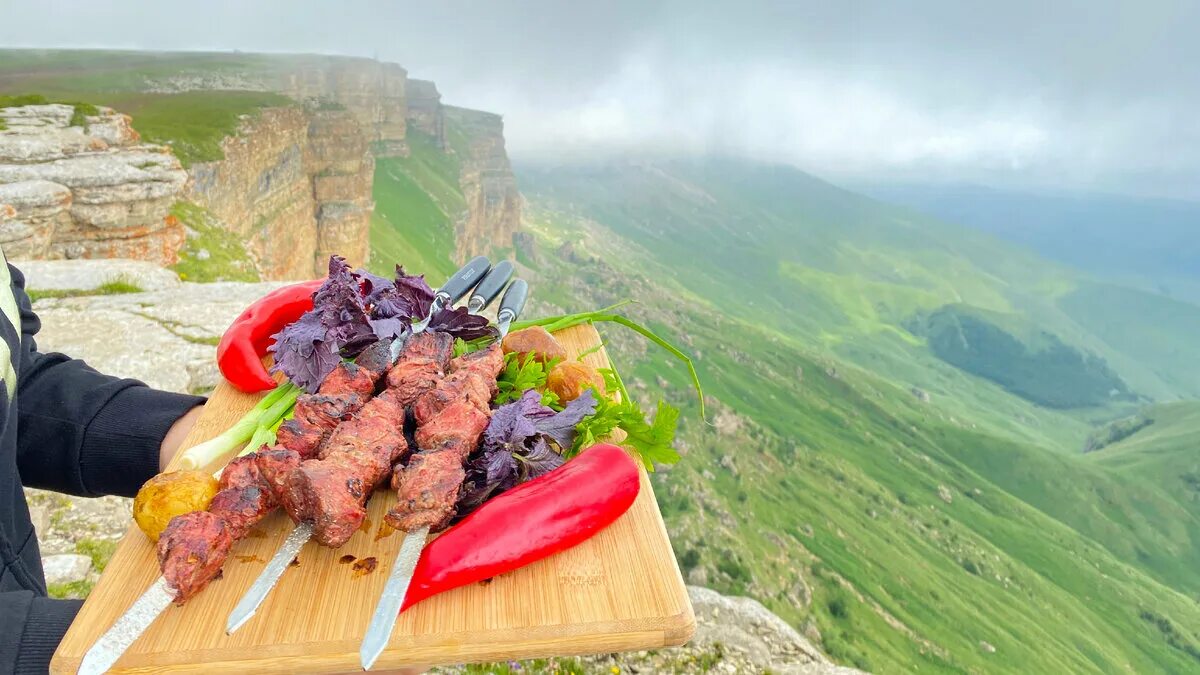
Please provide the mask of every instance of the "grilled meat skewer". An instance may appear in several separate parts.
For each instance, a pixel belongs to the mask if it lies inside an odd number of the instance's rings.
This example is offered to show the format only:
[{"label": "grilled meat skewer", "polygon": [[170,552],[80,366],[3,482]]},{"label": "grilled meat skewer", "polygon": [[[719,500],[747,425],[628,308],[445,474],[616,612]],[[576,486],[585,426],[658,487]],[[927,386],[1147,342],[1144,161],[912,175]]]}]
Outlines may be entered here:
[{"label": "grilled meat skewer", "polygon": [[[218,492],[208,510],[174,517],[160,537],[156,550],[162,574],[86,653],[79,669],[80,674],[101,673],[109,669],[132,643],[169,604],[186,602],[217,576],[235,540],[241,537],[276,506],[281,477],[298,465],[302,457],[313,455],[341,418],[362,406],[387,370],[389,349],[386,341],[371,346],[358,357],[354,364],[341,364],[325,381],[317,394],[301,396],[296,405],[295,422],[280,426],[283,443],[234,459],[222,474]],[[284,427],[297,432],[290,439]]]},{"label": "grilled meat skewer", "polygon": [[[444,528],[452,517],[465,475],[464,464],[490,419],[491,388],[504,362],[498,345],[457,359],[452,374],[414,405],[414,415],[424,419],[416,440],[421,451],[411,459],[407,468],[392,477],[400,501],[385,517],[389,523],[407,531],[360,647],[360,664],[368,671],[386,647],[431,528]],[[501,339],[524,307],[528,291],[527,282],[519,279],[510,284],[502,300],[497,316]],[[481,387],[486,382],[488,395],[481,399]]]},{"label": "grilled meat skewer", "polygon": [[411,457],[406,467],[396,467],[392,477],[392,487],[397,491],[399,500],[385,517],[387,524],[406,532],[426,528],[433,532],[446,528],[454,514],[459,488],[465,478],[464,462],[477,445],[491,415],[490,402],[496,392],[496,378],[503,367],[503,356],[498,343],[482,350],[456,358],[450,364],[451,373],[416,401],[413,410],[418,426],[416,437],[419,451]]}]

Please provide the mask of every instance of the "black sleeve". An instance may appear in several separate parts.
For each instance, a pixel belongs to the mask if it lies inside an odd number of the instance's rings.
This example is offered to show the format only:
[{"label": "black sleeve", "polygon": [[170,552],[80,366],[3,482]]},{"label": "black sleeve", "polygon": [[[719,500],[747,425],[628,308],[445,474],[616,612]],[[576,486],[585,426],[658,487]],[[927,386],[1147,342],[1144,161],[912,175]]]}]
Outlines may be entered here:
[{"label": "black sleeve", "polygon": [[154,390],[137,380],[116,378],[98,373],[83,362],[57,353],[39,354],[33,338],[41,326],[23,289],[24,277],[11,264],[12,286],[21,316],[21,363],[16,398],[18,410],[18,463],[24,485],[86,496],[113,494],[132,496],[145,481],[158,472],[160,442],[177,419],[205,399],[198,397]]},{"label": "black sleeve", "polygon": [[22,675],[44,674],[48,671],[51,657],[82,604],[81,600],[57,600],[37,596],[31,591],[0,592],[0,668],[11,669],[4,671]]}]

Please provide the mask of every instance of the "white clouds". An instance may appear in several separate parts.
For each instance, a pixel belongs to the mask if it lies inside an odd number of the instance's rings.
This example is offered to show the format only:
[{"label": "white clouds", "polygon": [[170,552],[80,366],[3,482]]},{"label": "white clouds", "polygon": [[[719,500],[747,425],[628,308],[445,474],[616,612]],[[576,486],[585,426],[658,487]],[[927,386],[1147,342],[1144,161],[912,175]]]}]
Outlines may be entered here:
[{"label": "white clouds", "polygon": [[435,79],[447,102],[495,111],[505,115],[511,153],[522,158],[592,157],[613,154],[689,154],[717,152],[795,164],[819,174],[860,179],[948,180],[1200,195],[1200,44],[1194,36],[1200,4],[1165,0],[1131,3],[1097,0],[1083,10],[1069,3],[1017,0],[982,5],[951,0],[926,0],[918,10],[903,2],[719,2],[619,0],[589,4],[523,0],[501,3],[444,2],[403,4],[388,0],[346,0],[332,13],[324,0],[217,0],[211,3],[56,0],[46,3],[14,3],[0,23],[0,44],[124,46],[345,53],[399,61],[416,77]]},{"label": "white clouds", "polygon": [[518,157],[555,158],[566,152],[593,154],[684,151],[688,153],[721,152],[753,156],[838,173],[857,173],[934,165],[965,168],[1018,169],[1041,161],[1051,150],[1052,135],[1032,105],[984,111],[924,105],[917,97],[869,78],[831,70],[776,64],[708,64],[682,69],[648,50],[626,57],[612,75],[583,96],[546,105],[518,94],[490,93],[505,114],[511,152]]}]

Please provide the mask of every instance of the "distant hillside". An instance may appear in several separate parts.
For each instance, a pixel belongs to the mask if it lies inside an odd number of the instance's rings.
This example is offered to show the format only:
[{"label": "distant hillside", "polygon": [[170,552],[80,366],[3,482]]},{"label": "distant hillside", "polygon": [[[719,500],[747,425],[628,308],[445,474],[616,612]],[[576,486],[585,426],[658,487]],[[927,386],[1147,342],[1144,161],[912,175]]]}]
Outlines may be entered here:
[{"label": "distant hillside", "polygon": [[[1091,288],[1082,275],[985,234],[848,192],[790,167],[755,165],[729,160],[690,163],[620,164],[586,168],[526,167],[520,171],[526,193],[566,213],[590,219],[644,246],[651,264],[722,304],[723,310],[796,336],[904,386],[921,388],[962,414],[990,420],[1030,439],[1063,441],[1065,433],[1081,439],[1085,429],[1047,418],[1038,406],[1024,405],[951,367],[906,326],[914,318],[953,304],[1005,316],[1008,329],[1019,334],[1046,333],[1076,352],[1079,359],[1110,369],[1123,384],[1112,388],[1153,399],[1200,396],[1200,359],[1163,358],[1155,343],[1190,340],[1191,312],[1165,321],[1140,314],[1139,303],[1129,301],[1117,314],[1071,295]],[[1119,318],[1128,336],[1114,341],[1098,324]],[[1090,397],[1066,406],[1099,404],[1104,398]]]},{"label": "distant hillside", "polygon": [[972,226],[1033,249],[1046,256],[1110,279],[1124,279],[1145,285],[1149,289],[1200,304],[1200,203],[1160,199],[1148,199],[1096,194],[1038,194],[961,185],[876,185],[864,188],[867,193],[882,200],[916,208],[946,220]]},{"label": "distant hillside", "polygon": [[[682,464],[653,477],[681,565],[691,581],[755,597],[803,630],[838,661],[881,672],[1180,672],[1200,669],[1200,612],[1191,598],[1200,591],[1200,539],[1189,535],[1198,519],[1177,494],[1103,467],[1079,452],[1094,416],[1117,416],[1128,404],[1070,412],[1047,409],[940,359],[923,336],[906,328],[908,318],[962,306],[1023,346],[1031,379],[1039,375],[1037,355],[1056,343],[1081,356],[1103,342],[1058,309],[1056,299],[1079,288],[1077,275],[981,234],[873,202],[790,169],[716,162],[595,167],[518,167],[540,251],[535,288],[538,311],[592,307],[634,297],[636,316],[689,347],[713,402],[711,426],[698,421],[683,374],[618,328],[602,332],[638,399],[652,401],[660,394],[683,407]],[[1079,375],[1100,375],[1095,392],[1113,385],[1111,372],[1083,368]],[[1038,333],[1049,316],[1058,344]]]}]

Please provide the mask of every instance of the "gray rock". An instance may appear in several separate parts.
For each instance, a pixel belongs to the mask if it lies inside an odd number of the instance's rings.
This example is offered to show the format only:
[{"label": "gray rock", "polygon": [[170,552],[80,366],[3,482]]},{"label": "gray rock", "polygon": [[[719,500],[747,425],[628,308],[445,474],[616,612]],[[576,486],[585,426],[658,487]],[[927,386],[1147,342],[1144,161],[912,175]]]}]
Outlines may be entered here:
[{"label": "gray rock", "polygon": [[688,647],[702,649],[717,643],[746,657],[758,671],[767,670],[776,673],[801,673],[849,675],[860,671],[835,665],[805,637],[779,617],[751,598],[726,596],[707,588],[689,586],[688,591],[697,620],[696,634]]},{"label": "gray rock", "polygon": [[[149,292],[100,296],[85,296],[38,300],[36,309],[42,321],[38,346],[45,351],[57,351],[85,360],[102,372],[139,379],[157,388],[180,392],[200,392],[212,389],[218,378],[215,366],[215,342],[239,313],[249,304],[283,283],[229,283],[206,284],[178,283],[174,286]],[[107,261],[74,261],[85,266]]]},{"label": "gray rock", "polygon": [[47,507],[40,505],[30,505],[29,509],[30,518],[36,533],[40,540],[47,532],[50,525],[50,513]]},{"label": "gray rock", "polygon": [[42,562],[46,580],[48,584],[61,583],[66,583],[83,580],[88,574],[92,567],[91,559],[87,556],[76,554],[60,554],[43,557]]},{"label": "gray rock", "polygon": [[30,260],[17,263],[26,278],[26,288],[40,290],[92,290],[112,281],[120,280],[133,284],[146,291],[160,290],[178,287],[182,283],[176,273],[148,261],[121,259],[96,259],[92,260]]}]

